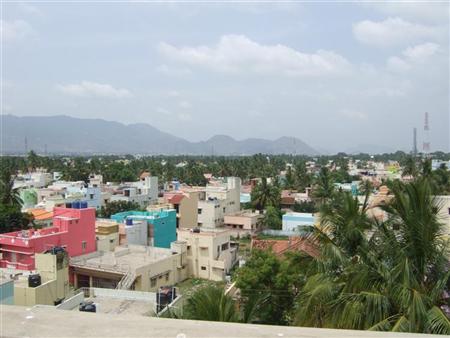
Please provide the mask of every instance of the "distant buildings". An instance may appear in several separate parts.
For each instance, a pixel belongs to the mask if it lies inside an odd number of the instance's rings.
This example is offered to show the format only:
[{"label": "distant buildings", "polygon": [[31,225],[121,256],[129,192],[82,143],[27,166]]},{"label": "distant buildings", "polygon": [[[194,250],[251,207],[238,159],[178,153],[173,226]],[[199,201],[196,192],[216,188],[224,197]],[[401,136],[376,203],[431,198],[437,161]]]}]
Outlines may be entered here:
[{"label": "distant buildings", "polygon": [[123,201],[138,203],[141,207],[145,207],[151,204],[157,203],[158,197],[158,178],[153,176],[143,176],[140,180],[136,182],[126,183],[120,186],[116,189],[111,197],[111,201]]}]

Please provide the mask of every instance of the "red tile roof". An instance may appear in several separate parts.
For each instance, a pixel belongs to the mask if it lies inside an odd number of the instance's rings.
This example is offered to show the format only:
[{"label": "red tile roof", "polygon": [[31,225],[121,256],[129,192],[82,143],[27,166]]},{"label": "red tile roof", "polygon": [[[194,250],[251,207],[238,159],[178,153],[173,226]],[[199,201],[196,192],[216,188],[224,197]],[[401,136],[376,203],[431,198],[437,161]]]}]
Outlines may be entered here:
[{"label": "red tile roof", "polygon": [[298,237],[292,237],[288,240],[264,240],[252,239],[251,245],[252,249],[268,250],[272,250],[277,256],[281,256],[283,254],[288,251],[302,251],[313,257],[317,257],[319,253],[318,248],[309,241],[305,239]]},{"label": "red tile roof", "polygon": [[168,202],[172,204],[179,204],[184,197],[184,195],[182,194],[175,194],[169,197],[168,198]]}]

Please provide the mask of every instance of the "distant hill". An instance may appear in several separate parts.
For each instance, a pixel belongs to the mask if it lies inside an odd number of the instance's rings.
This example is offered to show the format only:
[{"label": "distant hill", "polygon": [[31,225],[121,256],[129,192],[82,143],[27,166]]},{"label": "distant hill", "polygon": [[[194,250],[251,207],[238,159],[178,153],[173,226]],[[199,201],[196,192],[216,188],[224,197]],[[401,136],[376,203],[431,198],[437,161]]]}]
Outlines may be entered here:
[{"label": "distant hill", "polygon": [[19,117],[11,115],[2,116],[3,128],[2,140],[4,153],[24,153],[24,142],[26,136],[28,143],[28,149],[43,152],[47,144],[48,153],[69,154],[164,154],[169,155],[182,154],[205,155],[248,155],[257,153],[274,154],[294,154],[315,155],[320,153],[299,139],[291,137],[284,137],[274,140],[258,139],[252,138],[239,141],[224,135],[217,135],[206,141],[196,142],[191,142],[162,131],[147,124],[135,124],[125,125],[121,123],[97,119],[84,119],[65,116],[37,116]]}]

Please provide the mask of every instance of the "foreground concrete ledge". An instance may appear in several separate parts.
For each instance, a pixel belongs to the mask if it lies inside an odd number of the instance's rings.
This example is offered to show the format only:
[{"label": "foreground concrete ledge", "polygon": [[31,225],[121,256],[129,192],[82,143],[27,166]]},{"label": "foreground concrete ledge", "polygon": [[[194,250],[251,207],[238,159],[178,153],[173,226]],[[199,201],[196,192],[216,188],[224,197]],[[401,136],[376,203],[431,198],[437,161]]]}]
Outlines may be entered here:
[{"label": "foreground concrete ledge", "polygon": [[88,313],[60,310],[52,307],[40,306],[29,308],[16,306],[2,305],[0,309],[0,337],[7,337],[154,337],[188,338],[201,337],[222,337],[251,338],[280,337],[313,338],[356,337],[382,337],[389,338],[430,337],[431,335],[345,330],[318,329],[314,328],[259,325],[168,319],[126,315],[115,315]]}]

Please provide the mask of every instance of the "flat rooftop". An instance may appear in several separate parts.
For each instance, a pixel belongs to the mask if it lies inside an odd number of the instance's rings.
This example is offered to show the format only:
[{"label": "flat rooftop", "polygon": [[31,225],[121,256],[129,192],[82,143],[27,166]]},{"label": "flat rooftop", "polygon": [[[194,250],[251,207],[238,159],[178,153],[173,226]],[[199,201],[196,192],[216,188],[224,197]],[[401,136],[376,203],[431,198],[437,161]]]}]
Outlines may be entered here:
[{"label": "flat rooftop", "polygon": [[[87,301],[93,301],[97,306],[97,314],[113,314],[145,316],[154,316],[154,312],[155,302],[151,301],[127,299],[123,299],[115,298],[104,296],[95,296],[84,299]],[[78,306],[71,311],[79,312]]]},{"label": "flat rooftop", "polygon": [[135,245],[124,246],[116,247],[114,252],[98,252],[71,258],[70,265],[89,269],[99,269],[113,272],[126,273],[130,269],[134,270],[152,263],[166,258],[172,256],[172,251],[169,249]]},{"label": "flat rooftop", "polygon": [[156,337],[160,338],[167,337],[176,338],[211,337],[222,338],[226,337],[243,338],[275,338],[279,337],[292,338],[352,338],[356,337],[371,338],[424,338],[432,336],[419,334],[346,330],[317,329],[313,328],[260,325],[169,319],[151,317],[145,318],[141,316],[124,314],[119,316],[99,313],[94,314],[73,311],[59,310],[53,307],[37,306],[32,308],[2,305],[0,332],[1,337],[131,337]]}]

